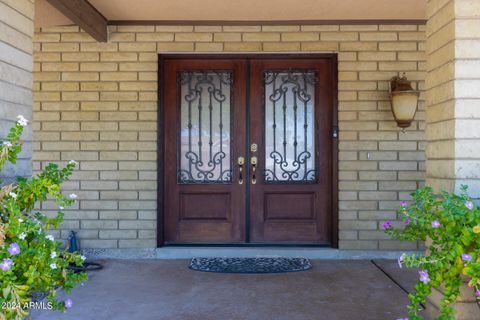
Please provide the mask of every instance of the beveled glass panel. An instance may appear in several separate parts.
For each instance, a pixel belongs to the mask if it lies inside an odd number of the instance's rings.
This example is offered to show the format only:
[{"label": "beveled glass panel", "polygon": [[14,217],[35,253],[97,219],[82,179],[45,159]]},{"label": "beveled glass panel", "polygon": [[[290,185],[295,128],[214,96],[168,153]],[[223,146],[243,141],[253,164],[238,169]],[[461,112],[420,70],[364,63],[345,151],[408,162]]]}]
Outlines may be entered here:
[{"label": "beveled glass panel", "polygon": [[177,181],[182,184],[201,183],[205,184],[220,183],[230,183],[232,178],[231,167],[231,96],[232,72],[200,71],[184,71],[177,74],[180,96],[180,105],[181,111],[180,128],[179,169],[177,173]]},{"label": "beveled glass panel", "polygon": [[265,97],[265,167],[264,178],[266,183],[312,183],[317,180],[315,154],[315,129],[314,125],[315,87],[316,82],[315,71],[269,71],[264,73]]}]

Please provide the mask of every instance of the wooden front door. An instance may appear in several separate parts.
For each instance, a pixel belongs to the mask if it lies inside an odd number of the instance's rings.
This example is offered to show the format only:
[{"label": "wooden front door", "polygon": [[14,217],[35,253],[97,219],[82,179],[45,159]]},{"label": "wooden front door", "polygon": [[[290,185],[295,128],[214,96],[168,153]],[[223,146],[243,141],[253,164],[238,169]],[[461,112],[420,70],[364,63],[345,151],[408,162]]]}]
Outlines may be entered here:
[{"label": "wooden front door", "polygon": [[310,244],[336,246],[335,163],[335,59],[334,55],[305,58],[269,58],[262,56],[237,56],[230,58],[224,56],[192,57],[178,56],[164,57],[161,67],[163,80],[164,172],[163,223],[164,243],[169,244]]}]

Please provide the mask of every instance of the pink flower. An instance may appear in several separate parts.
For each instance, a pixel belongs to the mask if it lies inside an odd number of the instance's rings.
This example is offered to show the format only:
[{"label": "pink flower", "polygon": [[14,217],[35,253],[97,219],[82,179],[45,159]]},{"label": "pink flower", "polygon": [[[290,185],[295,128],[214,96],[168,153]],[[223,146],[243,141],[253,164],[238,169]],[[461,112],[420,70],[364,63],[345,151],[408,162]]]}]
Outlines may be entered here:
[{"label": "pink flower", "polygon": [[409,204],[405,201],[400,201],[400,206],[405,207]]},{"label": "pink flower", "polygon": [[386,229],[388,229],[392,227],[392,225],[391,221],[387,221],[383,224],[383,228]]},{"label": "pink flower", "polygon": [[10,270],[12,265],[13,265],[13,260],[8,258],[4,259],[3,259],[2,263],[0,263],[0,269],[4,271],[6,271]]},{"label": "pink flower", "polygon": [[73,307],[73,303],[72,299],[68,298],[64,301],[65,305],[65,308],[69,309]]},{"label": "pink flower", "polygon": [[433,220],[431,224],[432,228],[433,228],[435,229],[440,227],[441,225],[439,221],[435,220],[434,221]]},{"label": "pink flower", "polygon": [[477,289],[475,293],[476,297],[479,298],[480,298],[480,289]]},{"label": "pink flower", "polygon": [[15,256],[13,255],[18,255],[21,251],[19,245],[16,243],[12,243],[7,250],[8,251],[10,255]]},{"label": "pink flower", "polygon": [[411,223],[411,219],[407,218],[404,223],[406,225],[412,224]]},{"label": "pink flower", "polygon": [[474,206],[473,202],[471,201],[467,201],[466,200],[465,205],[469,210],[472,210]]},{"label": "pink flower", "polygon": [[420,271],[419,272],[420,277],[420,281],[426,284],[431,281],[429,277],[428,272],[427,270],[422,270]]},{"label": "pink flower", "polygon": [[462,254],[462,255],[461,257],[463,261],[470,261],[472,260],[472,256],[468,254]]}]

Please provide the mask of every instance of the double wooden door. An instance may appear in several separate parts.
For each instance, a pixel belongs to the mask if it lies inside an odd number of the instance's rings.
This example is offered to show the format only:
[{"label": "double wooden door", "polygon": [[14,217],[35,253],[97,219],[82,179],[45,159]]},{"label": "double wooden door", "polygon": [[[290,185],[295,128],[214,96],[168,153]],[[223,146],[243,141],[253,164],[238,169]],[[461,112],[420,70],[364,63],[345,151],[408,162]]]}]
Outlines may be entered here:
[{"label": "double wooden door", "polygon": [[164,116],[160,128],[164,127],[164,173],[163,222],[160,226],[165,244],[303,244],[336,245],[335,172],[335,56],[300,58],[237,57],[233,58],[217,56],[196,58],[192,57],[173,56],[163,58],[161,65]]}]

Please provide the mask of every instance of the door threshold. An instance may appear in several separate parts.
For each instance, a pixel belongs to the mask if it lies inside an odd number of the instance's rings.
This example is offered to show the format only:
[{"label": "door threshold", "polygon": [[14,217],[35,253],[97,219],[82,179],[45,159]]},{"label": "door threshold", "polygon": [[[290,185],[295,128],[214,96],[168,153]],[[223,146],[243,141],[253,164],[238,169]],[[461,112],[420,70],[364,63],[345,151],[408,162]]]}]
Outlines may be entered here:
[{"label": "door threshold", "polygon": [[338,260],[354,260],[377,259],[397,259],[403,252],[371,250],[342,250],[324,247],[299,247],[301,246],[289,247],[268,246],[262,247],[223,247],[205,246],[201,247],[195,246],[168,246],[156,249],[156,259],[190,259],[194,257],[224,257],[228,258],[239,257],[245,258],[266,257],[301,257],[311,259]]},{"label": "door threshold", "polygon": [[267,243],[258,243],[247,242],[243,243],[166,243],[161,247],[185,247],[200,248],[217,247],[240,248],[259,248],[263,247],[276,248],[286,248],[290,247],[301,248],[306,248],[310,247],[319,248],[332,248],[332,244],[328,242],[318,243],[292,243],[288,242],[282,243],[283,242]]}]

